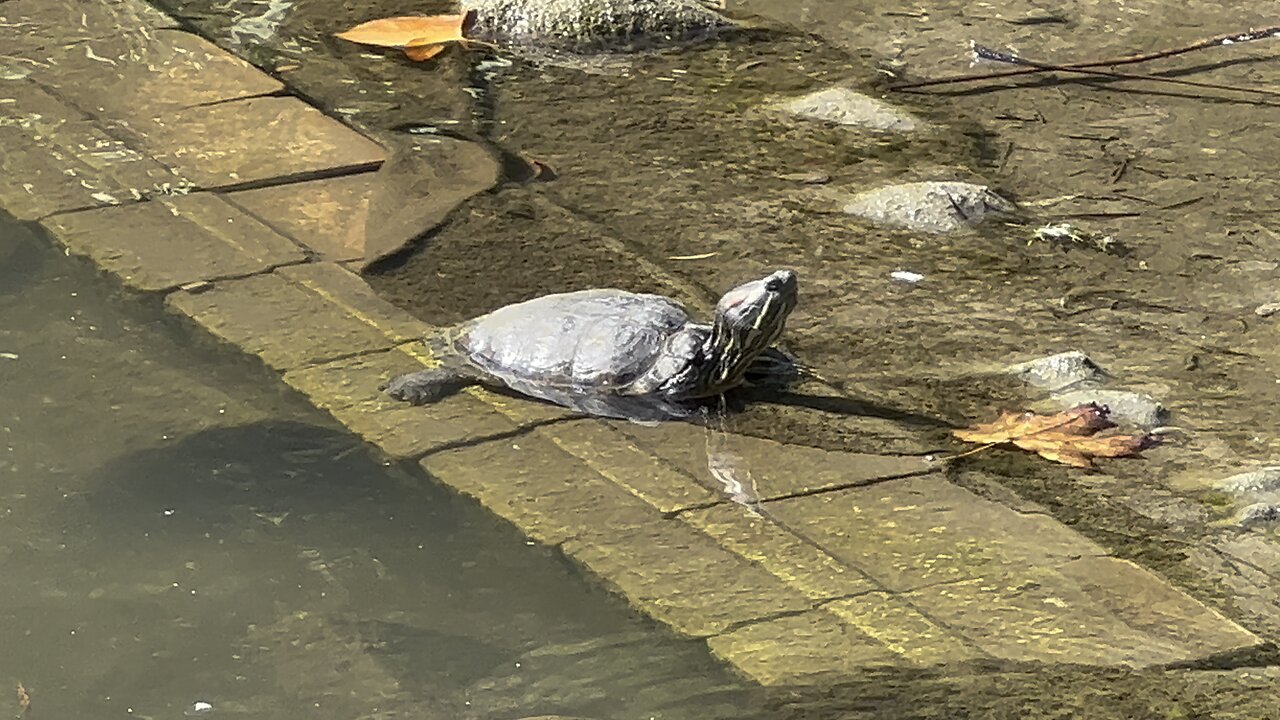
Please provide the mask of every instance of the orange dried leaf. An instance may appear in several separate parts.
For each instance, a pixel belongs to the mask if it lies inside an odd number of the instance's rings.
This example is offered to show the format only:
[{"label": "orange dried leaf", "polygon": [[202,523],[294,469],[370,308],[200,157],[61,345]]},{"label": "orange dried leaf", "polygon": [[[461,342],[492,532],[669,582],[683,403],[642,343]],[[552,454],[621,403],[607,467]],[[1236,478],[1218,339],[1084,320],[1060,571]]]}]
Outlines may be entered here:
[{"label": "orange dried leaf", "polygon": [[405,55],[411,60],[421,62],[432,58],[441,53],[445,49],[446,45],[442,44],[410,44],[403,49]]},{"label": "orange dried leaf", "polygon": [[1038,454],[1051,461],[1083,468],[1092,468],[1094,457],[1120,457],[1137,455],[1141,450],[1154,444],[1156,440],[1152,436],[1113,435],[1097,436],[1096,432],[1115,426],[1109,419],[1107,407],[1087,403],[1052,415],[1038,415],[1034,413],[1004,413],[995,421],[953,431],[956,437],[963,440],[991,445],[1008,443],[1025,450]]},{"label": "orange dried leaf", "polygon": [[1114,426],[1109,420],[1107,408],[1094,404],[1085,404],[1051,415],[1039,415],[1029,412],[1021,413],[1005,412],[995,421],[953,431],[953,435],[962,440],[987,444],[997,444],[1009,442],[1014,439],[1052,430],[1085,435]]},{"label": "orange dried leaf", "polygon": [[1090,469],[1094,466],[1089,456],[1081,451],[1072,443],[1046,438],[1031,437],[1012,440],[1012,444],[1022,449],[1035,453],[1048,460],[1081,468]]},{"label": "orange dried leaf", "polygon": [[416,46],[428,46],[464,40],[463,31],[467,15],[451,15],[393,17],[365,22],[335,35],[342,39],[362,44],[379,46],[404,48]]}]

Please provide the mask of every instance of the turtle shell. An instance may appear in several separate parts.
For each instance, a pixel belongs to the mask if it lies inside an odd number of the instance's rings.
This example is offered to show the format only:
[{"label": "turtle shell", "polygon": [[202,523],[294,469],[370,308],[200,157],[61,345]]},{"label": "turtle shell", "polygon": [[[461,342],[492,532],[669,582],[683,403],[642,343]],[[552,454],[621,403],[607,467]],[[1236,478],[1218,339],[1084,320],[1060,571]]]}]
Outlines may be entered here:
[{"label": "turtle shell", "polygon": [[679,371],[682,359],[665,356],[665,341],[691,321],[684,308],[667,297],[606,289],[594,290],[548,295],[498,309],[464,325],[455,345],[474,365],[517,392],[573,407],[570,397],[626,393],[631,384],[660,360],[664,360],[664,370]]}]

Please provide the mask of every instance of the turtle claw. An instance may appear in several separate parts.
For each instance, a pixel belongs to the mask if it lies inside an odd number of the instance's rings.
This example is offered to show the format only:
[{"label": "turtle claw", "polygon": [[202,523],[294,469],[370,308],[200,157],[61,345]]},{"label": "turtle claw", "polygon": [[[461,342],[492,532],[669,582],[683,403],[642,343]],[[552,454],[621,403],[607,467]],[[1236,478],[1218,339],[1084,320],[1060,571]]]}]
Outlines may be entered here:
[{"label": "turtle claw", "polygon": [[429,370],[396,376],[379,388],[391,398],[409,403],[416,406],[423,405],[434,402],[472,382],[460,379],[452,374],[444,373],[437,370]]},{"label": "turtle claw", "polygon": [[418,373],[412,373],[395,377],[381,386],[380,390],[395,400],[404,401],[416,406],[425,404],[432,399],[429,385],[423,382]]}]

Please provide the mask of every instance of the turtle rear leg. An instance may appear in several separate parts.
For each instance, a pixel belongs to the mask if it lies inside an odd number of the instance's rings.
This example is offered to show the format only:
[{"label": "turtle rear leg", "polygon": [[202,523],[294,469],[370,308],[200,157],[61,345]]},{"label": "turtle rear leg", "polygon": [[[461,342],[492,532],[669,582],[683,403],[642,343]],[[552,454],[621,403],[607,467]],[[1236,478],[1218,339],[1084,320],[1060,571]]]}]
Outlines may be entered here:
[{"label": "turtle rear leg", "polygon": [[453,369],[443,368],[435,368],[401,375],[393,378],[382,388],[388,395],[395,399],[408,402],[414,405],[421,405],[437,401],[466,387],[479,383],[479,378],[460,373]]}]

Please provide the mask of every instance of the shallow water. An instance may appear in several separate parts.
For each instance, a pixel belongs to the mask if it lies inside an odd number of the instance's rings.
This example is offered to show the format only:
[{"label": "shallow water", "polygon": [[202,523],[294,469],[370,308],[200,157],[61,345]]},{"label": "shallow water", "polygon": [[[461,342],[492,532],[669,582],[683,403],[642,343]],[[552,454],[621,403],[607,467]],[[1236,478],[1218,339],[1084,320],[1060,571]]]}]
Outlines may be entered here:
[{"label": "shallow water", "polygon": [[126,293],[81,260],[63,257],[44,236],[0,220],[0,479],[0,566],[6,579],[0,597],[0,675],[30,689],[33,717],[180,717],[198,701],[213,704],[215,717],[494,717],[501,713],[600,715],[625,696],[636,717],[687,718],[743,717],[751,712],[751,693],[716,665],[702,644],[674,639],[583,579],[550,549],[534,546],[470,501],[450,494],[413,469],[385,465],[357,439],[287,390],[273,374],[162,311],[153,300]]}]

